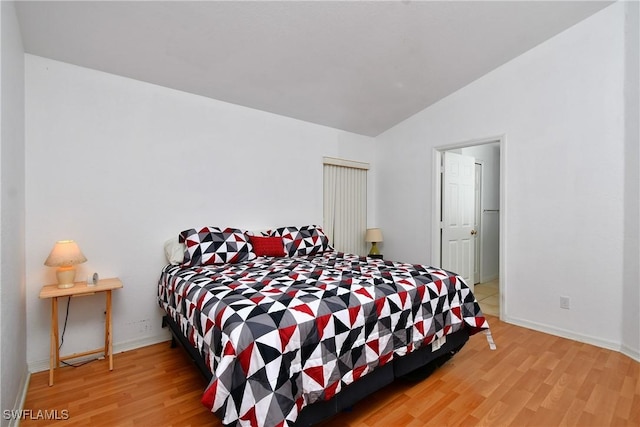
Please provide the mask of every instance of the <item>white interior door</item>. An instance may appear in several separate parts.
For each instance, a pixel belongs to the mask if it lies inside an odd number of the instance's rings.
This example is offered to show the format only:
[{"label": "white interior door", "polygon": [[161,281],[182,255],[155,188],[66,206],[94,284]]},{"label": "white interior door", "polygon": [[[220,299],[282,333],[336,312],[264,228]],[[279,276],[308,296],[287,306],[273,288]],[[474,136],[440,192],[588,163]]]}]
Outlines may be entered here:
[{"label": "white interior door", "polygon": [[444,161],[442,203],[442,216],[441,265],[444,269],[455,272],[461,276],[473,291],[474,279],[475,241],[474,236],[477,232],[474,228],[475,214],[475,158],[450,152],[444,152]]}]

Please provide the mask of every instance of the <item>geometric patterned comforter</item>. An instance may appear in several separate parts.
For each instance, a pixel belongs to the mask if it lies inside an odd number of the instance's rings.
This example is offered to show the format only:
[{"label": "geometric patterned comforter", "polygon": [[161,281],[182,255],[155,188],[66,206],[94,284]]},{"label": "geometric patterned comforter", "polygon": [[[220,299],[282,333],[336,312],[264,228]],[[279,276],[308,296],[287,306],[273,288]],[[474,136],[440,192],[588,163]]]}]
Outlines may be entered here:
[{"label": "geometric patterned comforter", "polygon": [[461,278],[450,272],[426,266],[379,260],[331,251],[308,257],[261,257],[242,263],[184,268],[173,264],[165,267],[159,281],[158,296],[160,305],[180,326],[183,333],[200,352],[214,375],[202,398],[203,403],[220,416],[225,424],[272,427],[292,424],[303,407],[319,400],[329,399],[346,386],[380,366],[462,328],[473,334],[489,327],[471,291]]}]

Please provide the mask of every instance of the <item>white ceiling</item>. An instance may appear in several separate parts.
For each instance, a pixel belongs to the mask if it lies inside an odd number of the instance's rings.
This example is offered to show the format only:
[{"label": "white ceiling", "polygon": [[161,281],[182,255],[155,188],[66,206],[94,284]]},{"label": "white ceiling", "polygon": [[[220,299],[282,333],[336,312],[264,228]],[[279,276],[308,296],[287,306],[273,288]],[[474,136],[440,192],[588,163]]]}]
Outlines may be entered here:
[{"label": "white ceiling", "polygon": [[468,1],[393,1],[387,2],[333,1],[271,2],[223,1],[169,2],[151,1],[107,2],[87,1],[20,1],[17,8],[26,52],[286,116],[366,135],[375,136],[485,74],[610,4],[598,1]]}]

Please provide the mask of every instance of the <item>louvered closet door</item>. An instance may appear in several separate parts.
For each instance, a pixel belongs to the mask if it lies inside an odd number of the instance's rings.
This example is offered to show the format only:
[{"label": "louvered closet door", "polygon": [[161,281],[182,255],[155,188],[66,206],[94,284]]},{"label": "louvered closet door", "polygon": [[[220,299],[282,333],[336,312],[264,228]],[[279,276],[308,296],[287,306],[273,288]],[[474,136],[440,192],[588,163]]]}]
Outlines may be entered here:
[{"label": "louvered closet door", "polygon": [[323,228],[329,237],[331,243],[336,250],[365,256],[367,252],[366,244],[364,240],[367,224],[366,214],[367,174],[368,165],[363,163],[324,158],[324,198],[323,205],[324,215]]}]

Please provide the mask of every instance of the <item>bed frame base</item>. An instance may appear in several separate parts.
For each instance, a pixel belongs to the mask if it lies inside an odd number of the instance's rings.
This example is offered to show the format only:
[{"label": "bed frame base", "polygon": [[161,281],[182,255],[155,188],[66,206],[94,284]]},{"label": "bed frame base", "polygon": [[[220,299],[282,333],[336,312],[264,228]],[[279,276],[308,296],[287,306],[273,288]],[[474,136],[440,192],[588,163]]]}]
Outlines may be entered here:
[{"label": "bed frame base", "polygon": [[317,402],[302,409],[295,424],[297,426],[310,426],[330,417],[341,411],[349,410],[355,404],[367,396],[391,383],[398,378],[411,381],[421,381],[446,362],[465,345],[469,338],[466,329],[447,336],[447,342],[436,351],[431,351],[431,346],[411,353],[400,359],[396,359],[344,388],[329,401]]},{"label": "bed frame base", "polygon": [[[353,405],[367,396],[389,384],[398,378],[411,381],[421,381],[446,362],[465,345],[469,338],[468,332],[463,329],[446,337],[446,342],[436,351],[431,351],[431,346],[421,349],[388,363],[344,388],[330,400],[318,402],[303,408],[294,425],[302,427],[310,426],[328,418],[341,411],[350,409]],[[182,334],[180,328],[170,316],[165,315],[162,320],[162,327],[168,326],[172,334],[171,348],[175,347],[177,342],[185,349],[205,378],[210,381],[212,376],[199,353]]]}]

